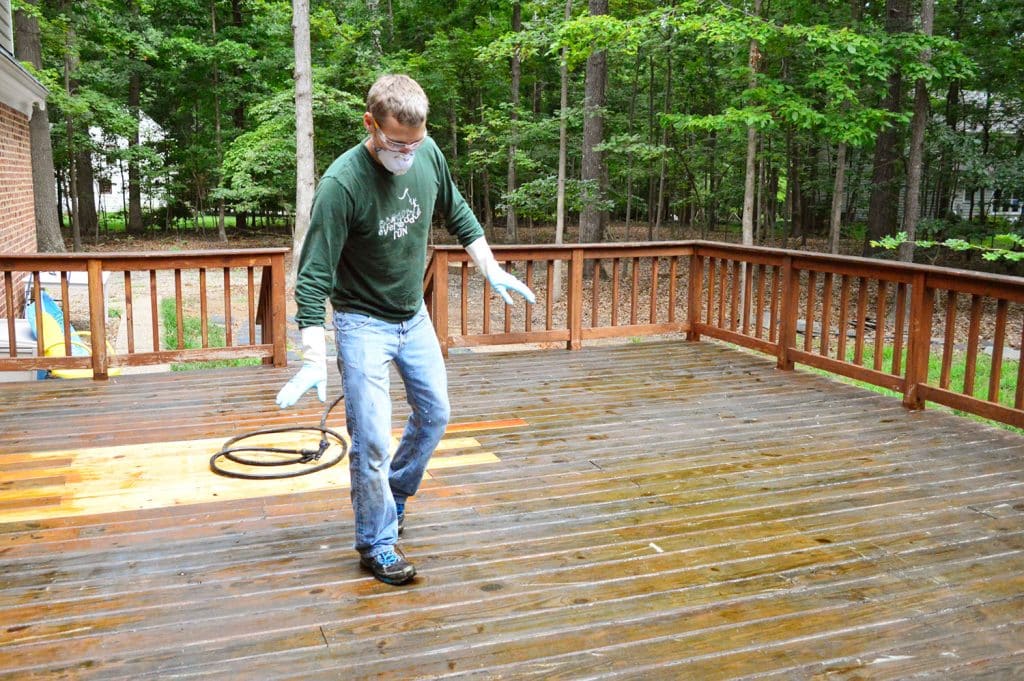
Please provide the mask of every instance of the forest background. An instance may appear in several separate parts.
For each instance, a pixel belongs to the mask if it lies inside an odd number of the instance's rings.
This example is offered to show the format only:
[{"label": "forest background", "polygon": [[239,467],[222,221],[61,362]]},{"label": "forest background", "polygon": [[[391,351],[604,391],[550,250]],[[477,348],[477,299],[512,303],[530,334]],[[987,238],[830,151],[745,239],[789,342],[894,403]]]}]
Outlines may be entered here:
[{"label": "forest background", "polygon": [[[431,100],[429,131],[446,154],[460,188],[495,242],[651,240],[688,236],[828,250],[879,254],[872,241],[899,248],[902,259],[933,260],[955,251],[961,263],[1013,272],[1022,251],[1020,204],[1024,192],[1024,5],[1017,0],[886,0],[783,0],[648,2],[640,0],[312,0],[14,0],[16,53],[51,91],[44,123],[33,118],[33,154],[41,154],[39,137],[47,137],[57,193],[39,217],[39,250],[83,249],[83,244],[190,230],[224,241],[294,230],[296,197],[296,56],[292,20],[308,21],[311,43],[314,176],[361,139],[365,92],[381,72],[408,72],[423,85]],[[124,208],[115,215],[96,213],[97,197],[115,173],[124,178]]]}]

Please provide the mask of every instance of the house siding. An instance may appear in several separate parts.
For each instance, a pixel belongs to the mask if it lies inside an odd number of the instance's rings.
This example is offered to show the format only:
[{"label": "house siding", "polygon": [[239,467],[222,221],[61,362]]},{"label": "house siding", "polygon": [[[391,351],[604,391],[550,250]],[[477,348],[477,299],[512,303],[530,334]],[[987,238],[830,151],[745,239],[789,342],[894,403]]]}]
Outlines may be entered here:
[{"label": "house siding", "polygon": [[[11,254],[36,253],[35,222],[29,119],[14,109],[0,102],[0,251]],[[23,302],[23,283],[16,280],[14,284],[15,313],[19,310]],[[8,317],[5,286],[7,282],[0,281],[0,317]]]}]

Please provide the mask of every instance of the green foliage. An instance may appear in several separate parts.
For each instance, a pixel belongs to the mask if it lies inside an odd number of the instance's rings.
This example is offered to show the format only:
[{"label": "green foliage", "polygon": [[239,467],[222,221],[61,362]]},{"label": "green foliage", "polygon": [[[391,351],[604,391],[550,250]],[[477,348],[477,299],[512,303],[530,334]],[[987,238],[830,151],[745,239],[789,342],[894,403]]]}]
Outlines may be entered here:
[{"label": "green foliage", "polygon": [[[586,3],[575,1],[567,21],[564,0],[522,0],[522,31],[511,30],[511,3],[494,0],[409,0],[403,3],[315,2],[311,6],[316,172],[362,138],[362,101],[368,87],[382,71],[409,72],[423,84],[431,100],[430,133],[446,153],[455,176],[479,213],[486,206],[511,207],[536,220],[552,220],[558,162],[560,73],[564,49],[568,72],[568,210],[590,204],[608,208],[621,220],[628,205],[654,216],[664,166],[664,206],[703,229],[738,217],[743,201],[747,129],[759,131],[758,158],[773,214],[780,224],[791,220],[789,188],[801,187],[808,217],[828,214],[836,144],[847,144],[848,177],[863,184],[871,174],[871,148],[881,131],[893,131],[903,146],[910,101],[892,111],[884,102],[889,79],[898,74],[907,93],[919,77],[929,86],[935,120],[926,133],[925,183],[951,205],[952,188],[974,188],[1003,196],[1021,193],[1024,161],[1019,145],[1024,73],[1024,9],[1015,0],[969,0],[938,4],[934,37],[915,30],[888,35],[882,5],[869,4],[855,21],[849,3],[787,0],[764,4],[761,17],[748,4],[698,0],[613,2],[608,15],[592,16]],[[221,198],[231,211],[291,212],[295,171],[291,3],[286,0],[151,0],[14,3],[14,9],[31,12],[40,22],[44,62],[37,75],[50,90],[49,109],[55,158],[61,177],[67,178],[70,154],[88,150],[97,161],[137,166],[145,193],[167,203],[169,218],[207,215]],[[584,63],[596,51],[607,51],[607,100],[603,143],[610,188],[604,197],[581,183]],[[934,207],[936,223],[917,232],[928,241],[959,239],[977,245],[993,231],[975,235],[951,223]],[[158,124],[161,133],[129,149],[140,115],[127,101],[133,78],[141,84],[139,110]],[[510,105],[511,56],[520,59],[522,79],[518,109]],[[515,144],[516,189],[507,193],[508,149]],[[865,214],[866,191],[850,190],[855,216]],[[999,242],[998,258],[1013,258],[1020,249],[1015,243]],[[760,56],[755,73],[748,62],[752,40]],[[65,56],[72,67],[65,89]]]},{"label": "green foliage", "polygon": [[[988,246],[959,238],[948,238],[940,242],[927,240],[918,240],[914,242],[916,247],[924,249],[943,247],[955,252],[974,251],[980,252],[981,257],[987,261],[993,261],[1004,260],[1012,262],[1018,262],[1024,259],[1024,236],[1014,233],[996,235],[996,238],[1009,245],[1005,247]],[[888,235],[879,240],[871,240],[870,244],[874,247],[889,250],[896,250],[903,244],[909,242],[908,233],[900,231],[894,235]]]},{"label": "green foliage", "polygon": [[[160,315],[163,331],[163,348],[168,349],[178,349],[176,300],[172,298],[165,298],[160,301]],[[177,371],[235,366],[252,366],[260,364],[259,358],[242,358],[237,359],[180,363],[172,364],[171,371]],[[199,318],[186,315],[182,321],[184,344],[185,349],[202,348],[202,324]],[[224,327],[213,323],[207,323],[207,336],[208,346],[213,348],[226,346],[226,338]]]}]

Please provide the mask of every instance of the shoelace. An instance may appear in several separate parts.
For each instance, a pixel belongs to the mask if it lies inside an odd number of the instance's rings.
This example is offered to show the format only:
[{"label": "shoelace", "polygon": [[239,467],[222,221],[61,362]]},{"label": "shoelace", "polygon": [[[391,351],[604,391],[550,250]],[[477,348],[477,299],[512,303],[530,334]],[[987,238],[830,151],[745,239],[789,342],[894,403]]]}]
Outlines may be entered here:
[{"label": "shoelace", "polygon": [[394,551],[385,551],[375,557],[375,560],[383,567],[389,567],[399,561],[399,558]]}]

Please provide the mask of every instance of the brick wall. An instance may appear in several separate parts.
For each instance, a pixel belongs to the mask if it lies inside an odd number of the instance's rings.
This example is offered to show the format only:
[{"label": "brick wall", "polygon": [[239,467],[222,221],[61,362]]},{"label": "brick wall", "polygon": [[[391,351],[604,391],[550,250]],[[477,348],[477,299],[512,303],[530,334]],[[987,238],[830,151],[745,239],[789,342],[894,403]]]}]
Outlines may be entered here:
[{"label": "brick wall", "polygon": [[[35,220],[30,145],[29,120],[16,110],[0,103],[0,253],[36,253]],[[18,309],[23,301],[23,276],[17,276],[14,284],[15,294],[15,304]],[[0,317],[7,317],[5,282],[0,277]]]}]

